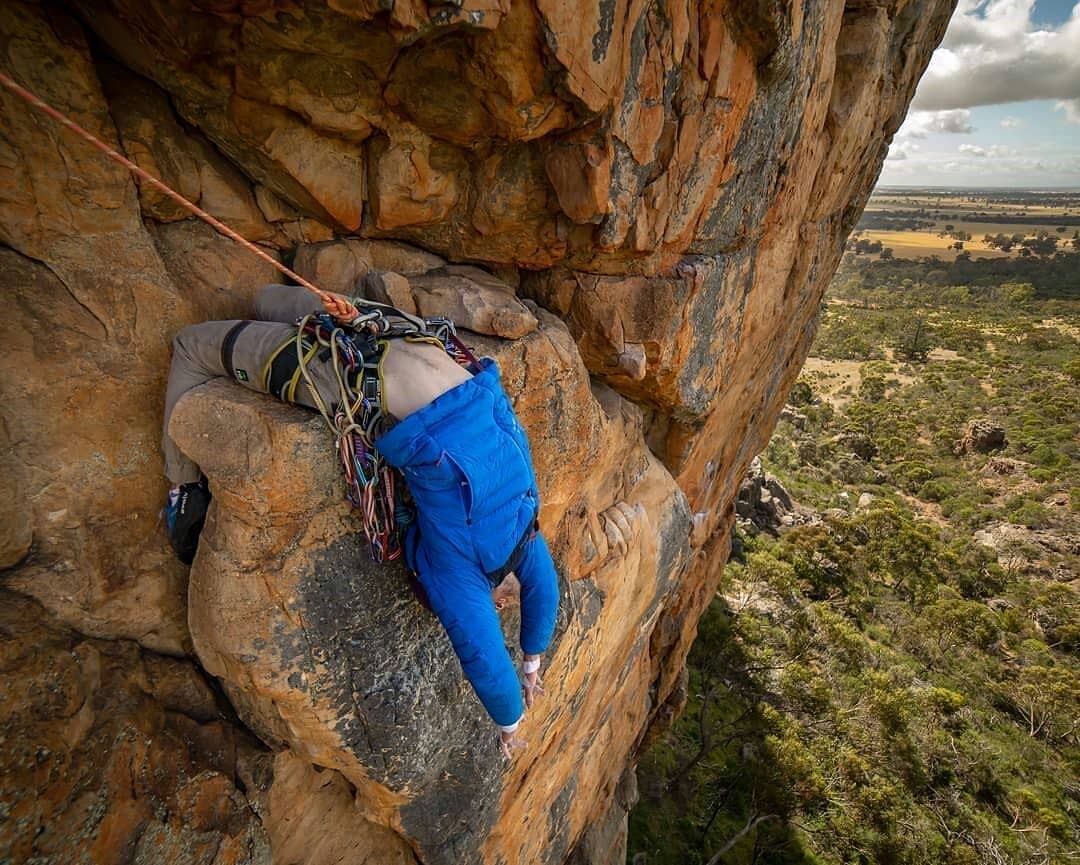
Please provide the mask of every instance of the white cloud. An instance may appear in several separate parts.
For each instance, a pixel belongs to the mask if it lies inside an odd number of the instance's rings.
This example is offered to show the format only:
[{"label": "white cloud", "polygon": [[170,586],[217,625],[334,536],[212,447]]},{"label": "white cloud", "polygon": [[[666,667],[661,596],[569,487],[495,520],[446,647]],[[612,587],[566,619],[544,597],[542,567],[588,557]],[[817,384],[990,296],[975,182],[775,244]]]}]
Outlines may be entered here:
[{"label": "white cloud", "polygon": [[[895,143],[884,166],[881,180],[882,184],[969,186],[1080,186],[1080,154],[1054,149],[1040,153],[1028,149],[1020,150],[1000,145],[962,145],[951,151],[932,150],[912,151],[902,147],[900,159],[895,154],[897,147]],[[980,155],[972,150],[983,151]]]},{"label": "white cloud", "polygon": [[1064,111],[1067,120],[1071,123],[1075,123],[1080,124],[1080,98],[1075,99],[1059,101],[1055,104],[1055,109]]},{"label": "white cloud", "polygon": [[919,145],[911,141],[897,140],[891,145],[886,160],[893,162],[901,161],[915,157],[920,149]]},{"label": "white cloud", "polygon": [[1022,120],[1018,118],[1010,116],[1007,116],[1000,121],[1000,126],[1004,128],[1018,128],[1024,125]]},{"label": "white cloud", "polygon": [[991,158],[1000,159],[1004,157],[1013,157],[1019,155],[1017,151],[1008,146],[995,144],[988,147],[964,143],[959,145],[957,149],[961,153],[980,158]]},{"label": "white cloud", "polygon": [[1080,98],[1080,3],[1073,7],[1071,18],[1055,30],[1037,29],[1031,20],[1035,0],[962,0],[951,22],[942,45],[934,54],[914,99],[913,107],[925,111],[939,111],[1041,99],[1055,99],[1073,103],[1064,109],[1070,118]]},{"label": "white cloud", "polygon": [[897,134],[897,138],[922,139],[933,133],[971,134],[974,130],[970,122],[971,111],[964,109],[937,111],[926,111],[914,110],[909,113]]}]

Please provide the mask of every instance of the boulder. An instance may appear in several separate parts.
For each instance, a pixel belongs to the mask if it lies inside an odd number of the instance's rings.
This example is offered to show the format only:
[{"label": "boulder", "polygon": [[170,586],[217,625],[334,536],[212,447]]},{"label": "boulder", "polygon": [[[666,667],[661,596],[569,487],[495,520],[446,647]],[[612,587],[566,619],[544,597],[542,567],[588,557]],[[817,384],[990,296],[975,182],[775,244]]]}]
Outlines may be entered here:
[{"label": "boulder", "polygon": [[476,267],[450,265],[409,278],[409,283],[418,311],[425,317],[448,317],[460,327],[482,334],[511,339],[521,338],[536,330],[537,320],[532,311],[517,298],[512,288],[500,280]]},{"label": "boulder", "polygon": [[1030,464],[1023,461],[1005,457],[996,456],[988,459],[984,468],[984,473],[988,472],[994,475],[1003,476],[1017,475],[1026,473],[1027,469],[1031,468]]},{"label": "boulder", "polygon": [[[1005,523],[997,523],[978,530],[972,534],[975,541],[996,551],[998,562],[1004,569],[1048,576],[1054,575],[1056,570],[1054,566],[1062,557],[1074,557],[1080,554],[1080,537],[1072,533],[1064,533]],[[1069,574],[1066,579],[1072,579],[1074,575]],[[1067,565],[1064,570],[1069,573]]]},{"label": "boulder", "polygon": [[[402,567],[373,565],[343,495],[338,468],[321,418],[220,380],[185,395],[173,415],[170,434],[207,474],[215,496],[190,578],[191,633],[202,666],[218,678],[246,725],[270,746],[339,774],[356,790],[356,807],[367,822],[395,829],[426,862],[469,862],[500,856],[507,861],[537,861],[549,855],[546,839],[509,831],[524,818],[523,809],[547,814],[567,841],[579,837],[595,803],[574,800],[576,785],[611,789],[634,744],[634,732],[648,710],[648,635],[689,556],[690,513],[666,470],[640,445],[641,421],[610,391],[592,395],[583,366],[557,389],[550,375],[572,342],[557,320],[544,315],[541,329],[518,343],[483,342],[475,348],[498,357],[531,437],[544,506],[541,521],[564,576],[558,636],[549,654],[549,696],[531,711],[522,728],[532,747],[506,772],[488,719],[472,693],[444,631],[412,596]],[[580,754],[576,761],[553,763],[543,756],[554,741]],[[609,745],[595,750],[587,744],[598,725],[611,731]],[[516,643],[516,612],[505,621],[507,645]],[[531,767],[544,766],[544,785],[535,784]],[[586,472],[602,455],[608,471]],[[583,664],[583,654],[599,651],[594,662]],[[611,712],[615,699],[628,715]]]},{"label": "boulder", "polygon": [[954,443],[954,453],[961,455],[972,453],[989,453],[995,450],[1003,449],[1007,444],[1005,429],[1002,425],[989,419],[981,418],[969,420],[963,436]]},{"label": "boulder", "polygon": [[360,292],[364,297],[381,303],[390,305],[407,313],[415,315],[419,313],[416,298],[408,279],[400,274],[389,271],[371,271],[363,278]]},{"label": "boulder", "polygon": [[796,429],[801,431],[805,430],[808,420],[807,416],[796,408],[790,405],[785,405],[781,411],[779,418],[780,421],[785,421],[789,423]]},{"label": "boulder", "polygon": [[751,534],[762,532],[776,535],[780,529],[817,521],[818,515],[796,503],[777,478],[765,472],[760,457],[755,457],[740,487],[735,506],[740,529]]},{"label": "boulder", "polygon": [[296,252],[294,267],[297,273],[327,291],[350,295],[358,293],[364,276],[371,271],[389,271],[408,276],[416,275],[440,268],[446,264],[443,259],[407,245],[390,241],[375,241],[346,238],[322,243],[300,245]]}]

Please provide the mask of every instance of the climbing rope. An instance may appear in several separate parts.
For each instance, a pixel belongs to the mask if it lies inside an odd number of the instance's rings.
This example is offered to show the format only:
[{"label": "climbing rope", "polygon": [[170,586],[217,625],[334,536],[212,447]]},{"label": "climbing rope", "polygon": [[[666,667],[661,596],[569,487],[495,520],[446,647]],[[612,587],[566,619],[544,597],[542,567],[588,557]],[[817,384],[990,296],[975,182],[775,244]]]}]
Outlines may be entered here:
[{"label": "climbing rope", "polygon": [[331,300],[332,296],[276,260],[258,247],[178,193],[161,181],[111,148],[94,135],[17,83],[6,74],[0,71],[0,83],[55,120],[78,135],[111,159],[117,162],[213,227],[217,231],[242,245],[250,251],[316,295],[324,303]]},{"label": "climbing rope", "polygon": [[[401,555],[401,530],[412,516],[402,497],[396,497],[396,471],[387,465],[373,444],[383,419],[381,358],[387,339],[412,336],[419,341],[437,342],[459,365],[477,364],[476,358],[458,337],[450,319],[425,319],[382,304],[364,299],[365,312],[345,330],[326,314],[312,314],[302,319],[297,328],[296,347],[299,369],[319,412],[335,437],[335,446],[345,474],[347,499],[359,512],[372,559],[379,562],[394,560]],[[0,71],[0,83],[230,239],[238,243],[317,296],[324,304],[336,299],[289,268],[162,182],[6,75]],[[304,344],[305,335],[332,355],[341,407],[331,415],[306,366],[317,352]],[[349,383],[360,371],[361,391],[368,376],[376,377],[378,398],[355,393]],[[374,340],[378,360],[371,365],[354,339],[355,332]],[[402,320],[396,327],[390,320],[391,316]]]}]

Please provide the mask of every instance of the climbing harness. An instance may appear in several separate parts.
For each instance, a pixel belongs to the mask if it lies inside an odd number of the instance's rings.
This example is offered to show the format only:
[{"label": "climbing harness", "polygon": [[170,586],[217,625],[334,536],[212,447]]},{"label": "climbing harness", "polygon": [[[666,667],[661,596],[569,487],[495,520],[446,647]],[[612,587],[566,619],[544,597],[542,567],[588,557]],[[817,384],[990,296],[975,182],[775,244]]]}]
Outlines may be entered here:
[{"label": "climbing harness", "polygon": [[[360,513],[371,556],[377,562],[394,560],[402,554],[402,530],[412,517],[407,500],[398,494],[397,471],[385,463],[373,443],[389,421],[383,402],[381,364],[389,340],[398,339],[439,345],[460,365],[477,364],[476,358],[458,338],[453,323],[447,318],[422,318],[384,304],[358,298],[351,301],[361,314],[344,328],[326,313],[308,315],[298,322],[297,334],[278,347],[262,371],[264,389],[284,400],[293,401],[301,378],[335,438],[335,446],[345,473],[348,500]],[[87,130],[0,71],[0,83],[217,230],[238,243],[317,296],[324,304],[336,299],[283,264],[109,146]],[[307,369],[314,357],[330,357],[337,382],[339,402],[326,407]],[[238,334],[249,322],[241,322],[228,333],[221,349],[224,368],[233,374],[232,353]]]},{"label": "climbing harness", "polygon": [[[387,464],[373,443],[392,421],[384,406],[382,363],[390,341],[399,339],[436,345],[462,366],[476,364],[476,358],[459,340],[452,320],[443,317],[421,318],[396,308],[357,297],[351,301],[360,314],[344,328],[326,313],[308,315],[299,320],[296,337],[290,337],[273,353],[263,372],[266,389],[291,402],[301,378],[335,440],[335,447],[345,475],[347,499],[359,512],[372,559],[378,562],[396,560],[402,553],[402,531],[411,519],[411,511],[405,498],[396,494],[405,487],[398,482],[397,471]],[[333,406],[327,406],[311,376],[309,365],[316,356],[329,361],[335,376],[338,398]]]}]

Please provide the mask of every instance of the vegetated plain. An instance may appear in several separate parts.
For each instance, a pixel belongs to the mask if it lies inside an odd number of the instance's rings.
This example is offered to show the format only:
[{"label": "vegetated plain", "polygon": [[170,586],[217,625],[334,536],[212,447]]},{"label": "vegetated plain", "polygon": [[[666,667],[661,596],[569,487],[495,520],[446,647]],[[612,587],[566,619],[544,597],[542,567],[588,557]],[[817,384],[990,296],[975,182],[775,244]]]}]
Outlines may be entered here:
[{"label": "vegetated plain", "polygon": [[[1053,244],[1012,242],[1009,253],[990,258],[963,251],[914,259],[855,251],[856,236],[822,306],[817,340],[762,461],[797,502],[790,526],[756,534],[741,520],[723,583],[701,622],[689,660],[686,711],[639,763],[640,803],[630,815],[630,860],[637,865],[840,863],[968,863],[1064,865],[1080,858],[1080,256],[1069,230]],[[1039,193],[958,193],[934,198],[935,209],[968,207],[973,196],[1006,209],[1058,223],[1078,211],[1079,198]],[[1004,431],[1004,443],[961,443],[972,420]],[[872,200],[868,213],[897,211],[895,192]],[[1039,227],[1024,236],[1039,241]]]},{"label": "vegetated plain", "polygon": [[888,250],[885,256],[911,259],[935,255],[951,260],[964,251],[972,257],[1005,257],[1010,255],[1051,254],[1057,251],[1080,251],[1080,191],[981,190],[975,191],[886,188],[875,190],[849,241],[849,251],[861,253],[878,253]]}]

